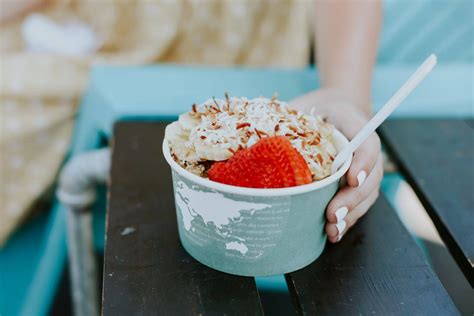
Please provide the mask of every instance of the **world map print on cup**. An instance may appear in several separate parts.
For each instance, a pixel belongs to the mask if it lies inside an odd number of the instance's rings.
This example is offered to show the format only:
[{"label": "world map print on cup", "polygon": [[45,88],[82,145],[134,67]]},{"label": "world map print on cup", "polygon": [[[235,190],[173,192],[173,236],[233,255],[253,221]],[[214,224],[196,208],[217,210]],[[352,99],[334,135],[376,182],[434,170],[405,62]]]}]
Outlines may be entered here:
[{"label": "world map print on cup", "polygon": [[185,237],[192,244],[202,247],[215,243],[217,249],[225,249],[225,257],[239,257],[244,260],[256,260],[264,256],[266,251],[271,251],[276,245],[286,225],[290,211],[290,197],[273,198],[272,204],[267,204],[250,197],[245,200],[239,200],[215,191],[203,190],[196,185],[188,185],[182,180],[176,180],[175,185],[175,199],[178,210],[178,220],[182,221]]},{"label": "world map print on cup", "polygon": [[332,182],[323,188],[298,194],[290,194],[263,196],[233,193],[197,182],[193,175],[185,172],[181,174],[173,169],[172,173],[178,229],[181,243],[188,253],[198,261],[212,268],[220,271],[243,276],[267,276],[287,273],[303,268],[318,258],[324,247],[327,238],[324,231],[326,205],[338,189],[338,181]]}]

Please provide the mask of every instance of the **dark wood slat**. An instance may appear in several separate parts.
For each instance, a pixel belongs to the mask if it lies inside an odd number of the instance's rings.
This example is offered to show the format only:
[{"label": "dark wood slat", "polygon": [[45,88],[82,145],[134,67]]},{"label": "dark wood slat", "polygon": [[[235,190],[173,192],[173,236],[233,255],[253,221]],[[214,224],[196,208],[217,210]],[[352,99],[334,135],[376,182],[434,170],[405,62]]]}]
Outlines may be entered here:
[{"label": "dark wood slat", "polygon": [[302,315],[456,315],[458,312],[444,288],[424,258],[421,252],[384,197],[380,197],[370,211],[346,234],[341,242],[335,245],[329,244],[321,257],[310,266],[286,276],[289,288],[297,299],[296,303]]},{"label": "dark wood slat", "polygon": [[[234,276],[210,269],[191,258],[180,245],[178,236],[170,170],[163,157],[161,147],[165,123],[152,123],[125,122],[117,124],[115,131],[109,202],[107,216],[106,244],[104,270],[103,315],[263,315],[262,308],[254,279]],[[135,231],[125,235],[126,227],[132,227]]]},{"label": "dark wood slat", "polygon": [[470,283],[474,287],[474,139],[474,120],[397,120],[386,122],[381,129],[383,139],[410,185],[411,185],[436,226],[443,240]]}]

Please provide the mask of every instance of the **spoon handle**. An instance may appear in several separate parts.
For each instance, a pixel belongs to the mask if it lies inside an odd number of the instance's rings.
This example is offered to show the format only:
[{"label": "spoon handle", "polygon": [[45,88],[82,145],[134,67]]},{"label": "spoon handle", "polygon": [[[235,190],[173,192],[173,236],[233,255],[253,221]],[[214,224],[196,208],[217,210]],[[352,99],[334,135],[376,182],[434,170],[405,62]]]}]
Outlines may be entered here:
[{"label": "spoon handle", "polygon": [[337,171],[342,164],[347,158],[351,154],[371,135],[404,100],[430,72],[436,64],[437,60],[435,55],[431,54],[422,64],[410,77],[402,86],[389,100],[371,119],[357,134],[349,143],[338,155],[345,158],[337,160],[338,166],[335,159],[333,169]]}]

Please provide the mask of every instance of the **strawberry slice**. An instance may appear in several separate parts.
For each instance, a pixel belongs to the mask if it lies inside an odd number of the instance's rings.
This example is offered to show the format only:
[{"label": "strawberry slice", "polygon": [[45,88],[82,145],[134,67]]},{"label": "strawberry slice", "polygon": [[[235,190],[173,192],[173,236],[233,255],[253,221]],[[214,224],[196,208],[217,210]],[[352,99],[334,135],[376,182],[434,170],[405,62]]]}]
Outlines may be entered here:
[{"label": "strawberry slice", "polygon": [[259,188],[277,188],[290,187],[310,183],[312,182],[312,175],[304,159],[298,151],[293,147],[287,138],[280,136],[267,137],[260,140],[250,148],[240,150],[234,154],[231,158],[224,162],[217,162],[212,165],[208,172],[209,179],[218,182],[242,187]]}]

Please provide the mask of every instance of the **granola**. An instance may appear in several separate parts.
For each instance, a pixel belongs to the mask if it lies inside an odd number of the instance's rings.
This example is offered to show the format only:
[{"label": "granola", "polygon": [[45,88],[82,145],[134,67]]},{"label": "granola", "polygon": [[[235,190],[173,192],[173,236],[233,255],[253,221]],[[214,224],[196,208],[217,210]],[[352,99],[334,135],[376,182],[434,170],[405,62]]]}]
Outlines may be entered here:
[{"label": "granola", "polygon": [[205,177],[209,165],[214,161],[221,161],[226,160],[239,150],[253,145],[261,138],[269,136],[284,136],[289,139],[293,147],[297,149],[305,160],[312,174],[314,181],[323,179],[330,174],[331,166],[337,151],[333,143],[332,135],[334,128],[331,124],[324,122],[321,117],[307,115],[290,107],[285,103],[275,99],[259,98],[251,99],[234,97],[230,98],[226,95],[226,99],[218,99],[212,98],[201,104],[193,104],[190,112],[180,115],[178,121],[172,123],[166,127],[166,137],[170,145],[171,152],[174,158],[182,167],[195,174]]}]

